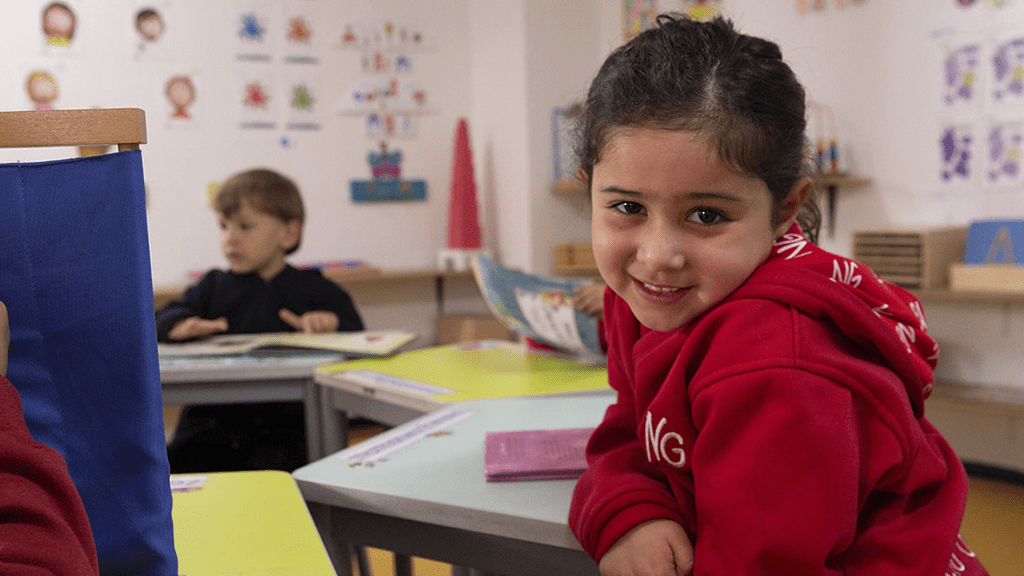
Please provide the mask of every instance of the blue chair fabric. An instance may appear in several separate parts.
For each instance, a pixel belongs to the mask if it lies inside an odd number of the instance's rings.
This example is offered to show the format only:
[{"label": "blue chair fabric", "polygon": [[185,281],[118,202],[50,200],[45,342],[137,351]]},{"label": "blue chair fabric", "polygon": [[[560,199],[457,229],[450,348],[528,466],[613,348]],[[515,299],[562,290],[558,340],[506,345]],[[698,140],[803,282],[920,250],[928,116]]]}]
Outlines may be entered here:
[{"label": "blue chair fabric", "polygon": [[96,539],[101,575],[177,576],[177,562],[174,549],[169,474],[164,435],[141,151],[133,150],[100,156],[47,162],[0,165],[0,296],[10,311],[11,340],[8,376],[21,396],[27,424],[35,439],[61,452],[82,498]]}]

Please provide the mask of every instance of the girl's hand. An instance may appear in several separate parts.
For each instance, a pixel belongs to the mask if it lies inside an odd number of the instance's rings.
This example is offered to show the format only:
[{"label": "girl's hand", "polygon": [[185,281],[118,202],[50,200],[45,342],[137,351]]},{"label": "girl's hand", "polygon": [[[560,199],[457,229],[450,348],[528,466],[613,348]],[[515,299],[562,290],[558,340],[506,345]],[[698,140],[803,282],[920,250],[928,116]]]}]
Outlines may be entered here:
[{"label": "girl's hand", "polygon": [[603,312],[603,298],[606,286],[603,282],[596,282],[595,283],[582,285],[575,289],[573,296],[575,307],[588,315],[600,318]]},{"label": "girl's hand", "polygon": [[692,546],[683,528],[677,522],[661,519],[648,521],[635,527],[620,538],[604,555],[598,565],[602,576],[687,576],[692,572],[693,562],[693,551]]},{"label": "girl's hand", "polygon": [[328,311],[310,311],[300,316],[289,310],[284,308],[279,311],[279,317],[285,322],[294,328],[306,334],[325,333],[337,331],[340,321],[338,317],[335,313]]},{"label": "girl's hand", "polygon": [[169,339],[179,341],[205,337],[218,333],[225,332],[229,329],[227,319],[222,317],[214,320],[209,320],[194,316],[182,320],[175,324],[168,334]]}]

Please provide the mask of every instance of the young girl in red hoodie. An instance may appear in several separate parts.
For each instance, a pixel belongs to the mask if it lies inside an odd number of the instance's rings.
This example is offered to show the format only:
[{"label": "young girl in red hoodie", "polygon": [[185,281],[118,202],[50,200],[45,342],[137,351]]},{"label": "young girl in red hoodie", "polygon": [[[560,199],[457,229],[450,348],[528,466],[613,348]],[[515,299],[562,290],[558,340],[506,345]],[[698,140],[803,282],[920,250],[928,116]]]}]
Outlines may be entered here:
[{"label": "young girl in red hoodie", "polygon": [[924,416],[924,400],[931,391],[938,348],[926,332],[921,305],[909,292],[888,284],[863,265],[814,246],[819,220],[806,170],[805,93],[774,43],[740,34],[723,18],[705,24],[667,15],[608,58],[590,87],[582,122],[581,168],[592,197],[592,239],[597,266],[607,286],[604,303],[610,384],[619,395],[588,444],[589,467],[576,486],[569,519],[576,536],[606,576],[633,575],[871,575],[975,576],[987,573],[959,533],[968,491],[966,472],[951,448]]}]

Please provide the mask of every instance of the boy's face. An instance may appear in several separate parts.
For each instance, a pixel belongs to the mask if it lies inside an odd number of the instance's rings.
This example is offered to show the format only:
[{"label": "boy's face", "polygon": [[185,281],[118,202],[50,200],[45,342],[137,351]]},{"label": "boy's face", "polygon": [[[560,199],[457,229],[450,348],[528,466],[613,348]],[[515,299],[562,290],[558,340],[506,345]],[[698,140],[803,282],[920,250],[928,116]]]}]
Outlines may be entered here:
[{"label": "boy's face", "polygon": [[256,210],[247,202],[243,201],[238,211],[229,218],[220,213],[218,220],[221,231],[221,245],[223,253],[230,263],[232,271],[239,274],[257,273],[265,280],[272,278],[284,268],[286,252],[298,243],[300,226],[298,221],[285,222],[275,217]]},{"label": "boy's face", "polygon": [[710,309],[742,284],[768,256],[776,238],[791,224],[791,220],[773,227],[773,201],[764,181],[732,172],[723,165],[717,154],[692,133],[645,128],[623,129],[611,137],[592,173],[592,241],[599,272],[611,288],[627,302],[637,319],[651,330],[672,331]]}]

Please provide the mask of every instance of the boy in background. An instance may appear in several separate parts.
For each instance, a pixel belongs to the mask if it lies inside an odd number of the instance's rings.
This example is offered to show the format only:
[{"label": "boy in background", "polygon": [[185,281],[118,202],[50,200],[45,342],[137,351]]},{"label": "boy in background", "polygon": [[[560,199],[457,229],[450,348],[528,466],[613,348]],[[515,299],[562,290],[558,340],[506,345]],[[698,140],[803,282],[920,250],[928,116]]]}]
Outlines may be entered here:
[{"label": "boy in background", "polygon": [[[296,331],[316,333],[363,330],[363,323],[348,294],[316,270],[301,270],[287,264],[286,257],[299,249],[305,212],[297,186],[291,180],[269,169],[253,169],[234,175],[221,185],[213,201],[221,231],[221,248],[230,265],[230,271],[212,270],[185,291],[182,300],[171,302],[157,313],[157,336],[161,342],[185,341],[224,332],[233,334]],[[306,462],[302,403],[266,403],[189,407],[184,413],[168,453],[172,473],[264,469],[293,470]]]}]

